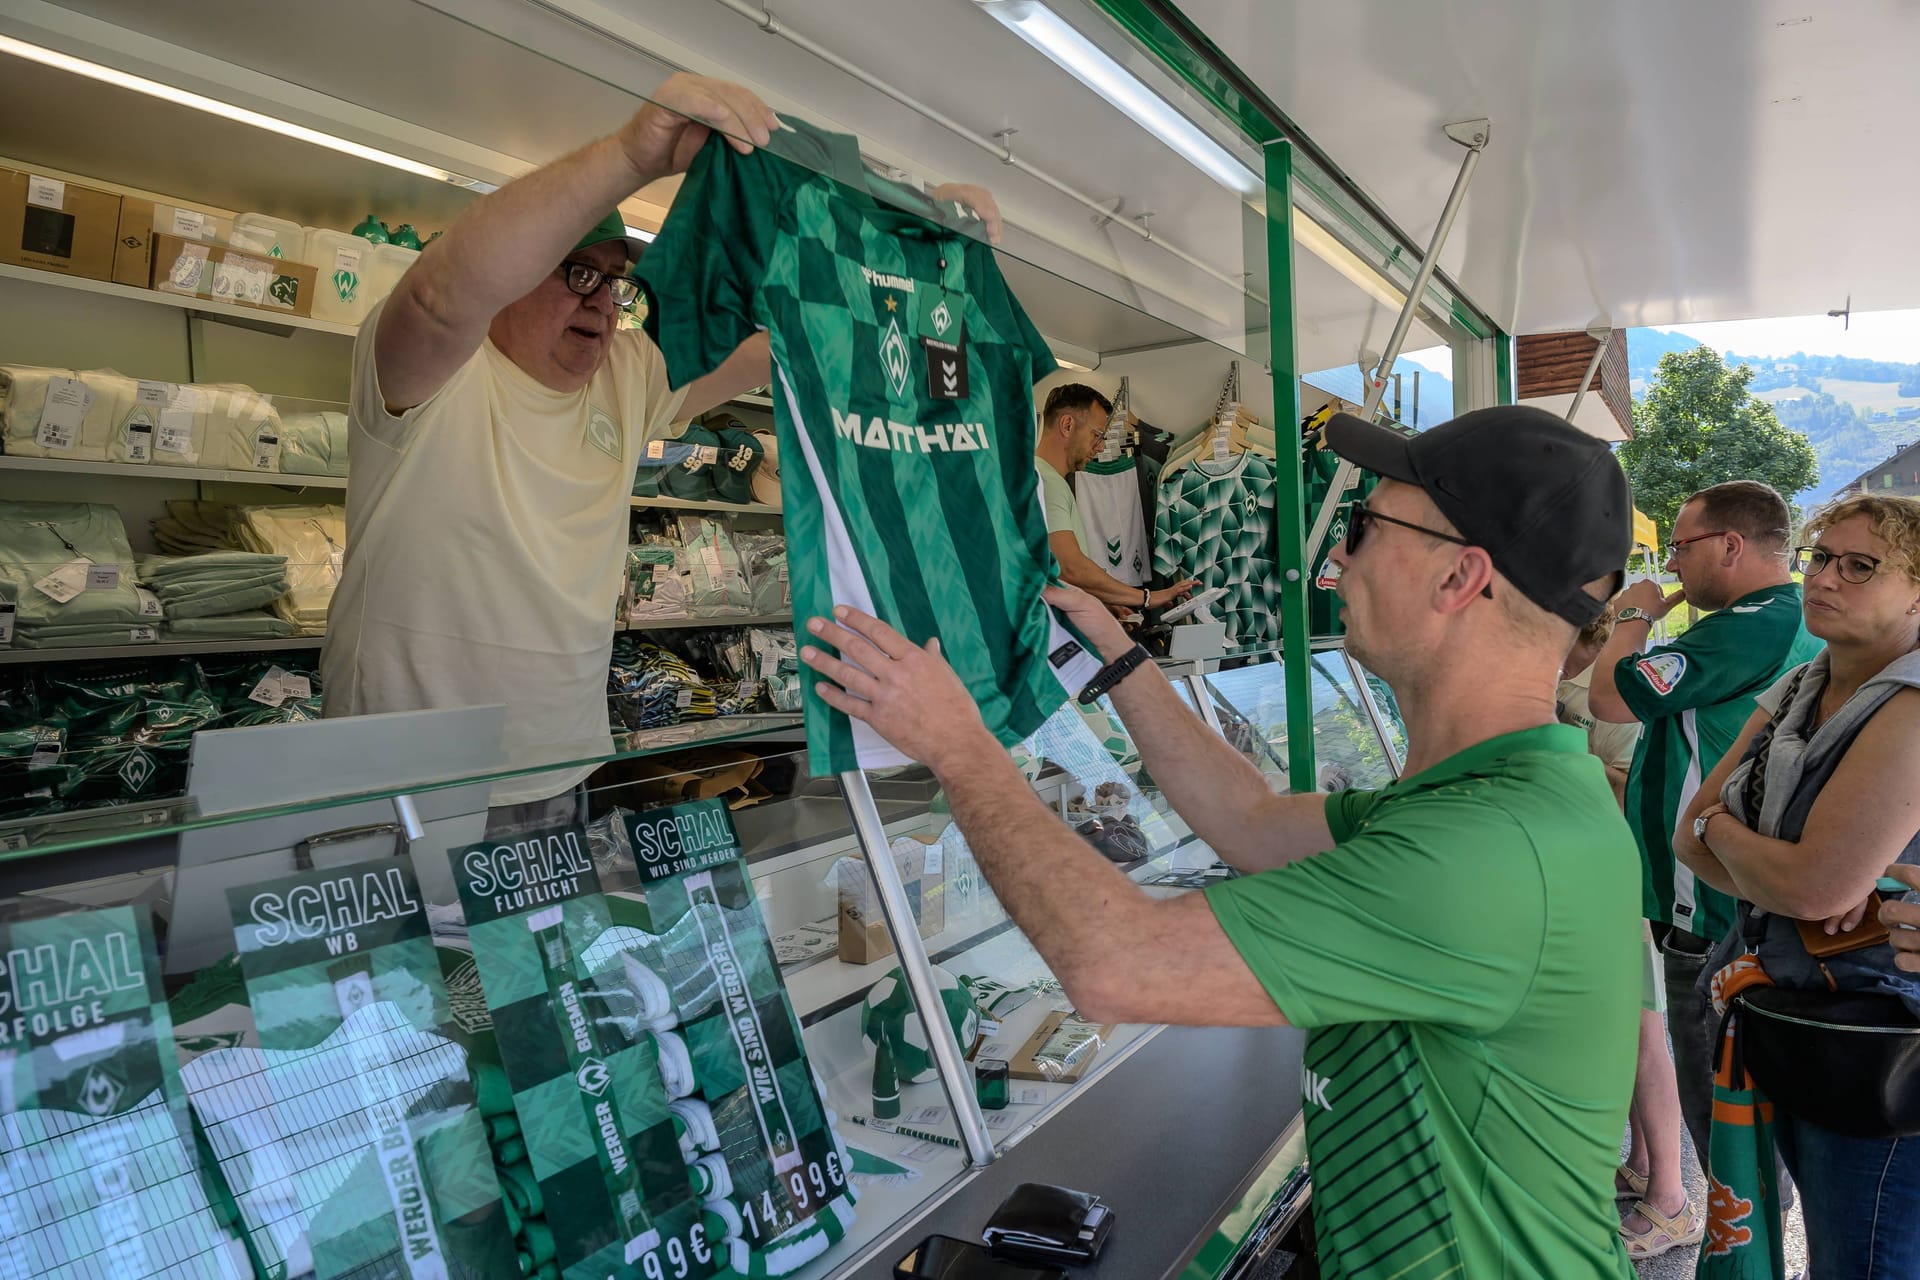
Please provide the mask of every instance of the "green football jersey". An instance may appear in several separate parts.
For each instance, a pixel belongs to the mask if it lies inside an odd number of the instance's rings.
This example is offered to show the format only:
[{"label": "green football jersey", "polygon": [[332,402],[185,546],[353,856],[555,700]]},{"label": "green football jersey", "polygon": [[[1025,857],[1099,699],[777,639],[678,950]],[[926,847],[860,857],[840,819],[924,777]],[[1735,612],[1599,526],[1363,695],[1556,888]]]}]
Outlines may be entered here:
[{"label": "green football jersey", "polygon": [[1620,660],[1615,669],[1616,686],[1624,702],[1645,727],[1635,751],[1626,789],[1625,808],[1642,854],[1643,914],[1710,940],[1719,940],[1734,923],[1734,899],[1704,884],[1674,858],[1670,839],[1678,818],[1705,778],[1729,750],[1744,749],[1739,732],[1757,708],[1756,698],[1788,670],[1815,657],[1823,646],[1804,629],[1800,585],[1790,583],[1753,593],[1697,621],[1672,644],[1653,647]]},{"label": "green football jersey", "polygon": [[[1100,661],[1039,598],[1055,573],[1034,471],[1033,383],[1057,367],[1051,352],[1010,292],[987,245],[938,219],[949,215],[923,196],[867,172],[854,139],[791,123],[771,144],[743,157],[715,137],[693,162],[664,227],[636,271],[648,294],[647,322],[677,386],[712,370],[758,328],[770,335],[795,619],[827,616],[837,602],[874,613],[919,645],[935,635],[996,736],[1009,746],[1027,736],[1099,671]],[[902,763],[904,758],[866,727],[820,702],[811,669],[803,670],[810,767],[817,773]]]},{"label": "green football jersey", "polygon": [[1483,1277],[1537,1277],[1541,1280],[1633,1280],[1610,1190],[1634,1079],[1641,968],[1634,928],[1633,846],[1601,767],[1577,729],[1553,724],[1497,736],[1377,791],[1342,791],[1325,798],[1333,849],[1208,889],[1207,899],[1223,931],[1290,1024],[1306,1030],[1302,1084],[1321,1274],[1331,1280],[1458,1280]]},{"label": "green football jersey", "polygon": [[1276,471],[1271,460],[1250,451],[1229,462],[1196,461],[1165,480],[1155,521],[1154,573],[1162,583],[1197,578],[1205,589],[1226,586],[1228,594],[1206,608],[1227,624],[1229,643],[1239,646],[1279,642],[1277,545],[1274,512]]}]

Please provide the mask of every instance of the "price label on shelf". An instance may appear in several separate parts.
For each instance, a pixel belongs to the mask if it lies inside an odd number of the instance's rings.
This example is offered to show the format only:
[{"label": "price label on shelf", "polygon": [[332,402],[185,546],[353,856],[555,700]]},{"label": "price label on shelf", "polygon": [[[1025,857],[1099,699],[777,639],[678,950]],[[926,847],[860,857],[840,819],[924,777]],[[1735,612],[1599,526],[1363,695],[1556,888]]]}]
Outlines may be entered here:
[{"label": "price label on shelf", "polygon": [[172,212],[169,228],[171,234],[181,238],[197,240],[204,236],[208,227],[207,215],[197,211],[175,208]]},{"label": "price label on shelf", "polygon": [[86,576],[86,591],[104,591],[117,589],[120,582],[120,567],[118,563],[90,564]]},{"label": "price label on shelf", "polygon": [[130,630],[129,643],[148,643],[156,641],[158,634],[156,629],[151,627],[137,627]]},{"label": "price label on shelf", "polygon": [[65,186],[64,181],[39,175],[29,175],[26,203],[33,206],[59,211],[64,210]]},{"label": "price label on shelf", "polygon": [[688,688],[681,688],[675,696],[675,704],[677,709],[684,710],[691,706],[693,699],[693,691]]},{"label": "price label on shelf", "polygon": [[94,393],[81,380],[70,378],[54,378],[49,380],[46,398],[35,440],[43,448],[66,451],[75,448],[81,426],[94,400]]},{"label": "price label on shelf", "polygon": [[137,385],[135,404],[163,410],[171,405],[177,389],[174,384],[160,381],[140,381]]}]

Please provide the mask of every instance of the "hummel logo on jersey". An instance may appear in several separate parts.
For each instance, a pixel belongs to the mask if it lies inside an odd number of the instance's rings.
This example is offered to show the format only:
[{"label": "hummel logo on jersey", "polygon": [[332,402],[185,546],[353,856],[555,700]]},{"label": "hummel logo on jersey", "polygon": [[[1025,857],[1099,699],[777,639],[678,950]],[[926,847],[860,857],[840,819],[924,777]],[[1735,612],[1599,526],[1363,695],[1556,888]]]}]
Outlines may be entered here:
[{"label": "hummel logo on jersey", "polygon": [[1115,537],[1107,540],[1106,547],[1107,555],[1110,565],[1117,566],[1121,564],[1123,557],[1123,551],[1120,538]]},{"label": "hummel logo on jersey", "polygon": [[1330,1077],[1320,1075],[1310,1069],[1305,1069],[1303,1077],[1303,1098],[1306,1102],[1315,1104],[1330,1113],[1334,1110],[1327,1098],[1327,1089],[1332,1082]]},{"label": "hummel logo on jersey", "polygon": [[896,320],[890,320],[878,352],[896,397],[904,393],[909,373],[909,359],[908,350]]},{"label": "hummel logo on jersey", "polygon": [[919,426],[883,419],[877,416],[865,419],[856,413],[843,414],[837,409],[831,409],[836,437],[870,448],[927,453],[938,451],[954,452],[986,450],[990,448],[985,423],[951,423]]},{"label": "hummel logo on jersey", "polygon": [[895,275],[878,273],[862,265],[860,269],[867,283],[872,287],[894,289],[911,294],[915,289],[915,282],[911,279]]}]

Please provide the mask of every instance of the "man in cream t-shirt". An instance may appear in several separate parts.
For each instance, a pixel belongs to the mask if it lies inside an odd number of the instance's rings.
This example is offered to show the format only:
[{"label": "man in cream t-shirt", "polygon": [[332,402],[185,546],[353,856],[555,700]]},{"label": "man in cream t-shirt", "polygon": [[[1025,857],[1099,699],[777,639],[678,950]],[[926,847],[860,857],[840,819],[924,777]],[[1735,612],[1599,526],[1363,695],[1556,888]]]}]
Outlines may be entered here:
[{"label": "man in cream t-shirt", "polygon": [[[627,537],[630,492],[644,443],[667,427],[767,380],[765,336],[751,339],[718,370],[678,391],[670,390],[660,354],[641,332],[617,324],[635,296],[627,271],[641,246],[628,240],[614,205],[654,179],[683,170],[713,129],[743,152],[765,142],[778,123],[769,108],[743,87],[676,75],[621,129],[477,201],[428,249],[362,327],[353,359],[347,547],[321,662],[328,716],[506,703],[506,753],[511,766],[572,762],[604,755],[611,747],[605,685]],[[494,786],[490,834],[573,817],[571,791],[593,766],[579,765],[514,778]]]}]

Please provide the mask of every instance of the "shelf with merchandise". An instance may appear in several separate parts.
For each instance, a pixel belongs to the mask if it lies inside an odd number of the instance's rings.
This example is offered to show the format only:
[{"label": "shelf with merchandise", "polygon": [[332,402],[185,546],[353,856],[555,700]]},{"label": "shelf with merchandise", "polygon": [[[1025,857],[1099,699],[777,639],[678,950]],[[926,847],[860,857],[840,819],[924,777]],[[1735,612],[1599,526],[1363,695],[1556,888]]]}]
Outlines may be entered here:
[{"label": "shelf with merchandise", "polygon": [[720,615],[684,618],[644,618],[625,622],[619,629],[630,632],[681,630],[704,628],[750,627],[763,626],[791,626],[794,616],[787,612],[756,615]]},{"label": "shelf with merchandise", "polygon": [[105,645],[26,649],[0,648],[0,665],[49,664],[109,659],[148,658],[162,659],[172,656],[191,656],[319,649],[324,643],[324,635],[251,639],[212,639],[189,641],[156,640],[122,645]]},{"label": "shelf with merchandise", "polygon": [[358,333],[358,325],[347,325],[283,314],[259,308],[234,305],[104,281],[0,264],[0,280],[11,280],[172,309],[210,321],[282,336],[299,330],[353,339]]},{"label": "shelf with merchandise", "polygon": [[0,455],[0,471],[36,472],[173,482],[261,485],[298,491],[311,490],[343,491],[348,487],[345,476],[300,475],[273,471],[250,471],[29,457],[16,455]]},{"label": "shelf with merchandise", "polygon": [[724,513],[760,515],[778,517],[782,514],[781,508],[774,505],[756,502],[739,503],[716,499],[694,500],[669,497],[647,497],[635,496],[629,501],[633,509],[654,509],[719,512]]}]

